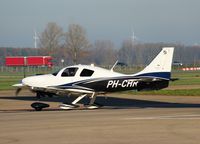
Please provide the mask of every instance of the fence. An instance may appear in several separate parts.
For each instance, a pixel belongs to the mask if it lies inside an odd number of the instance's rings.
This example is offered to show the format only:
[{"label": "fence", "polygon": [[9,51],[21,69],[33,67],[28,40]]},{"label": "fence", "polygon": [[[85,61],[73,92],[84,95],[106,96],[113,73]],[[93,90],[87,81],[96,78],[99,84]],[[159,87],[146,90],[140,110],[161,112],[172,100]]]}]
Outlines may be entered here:
[{"label": "fence", "polygon": [[[36,73],[34,74],[43,73],[51,73],[57,71],[63,67],[56,66],[50,67],[52,68],[46,67],[35,67],[31,66],[23,67],[13,67],[1,66],[0,69],[0,73],[8,73],[6,72],[13,73],[23,73],[24,71],[24,70],[28,73]],[[141,67],[123,67],[117,66],[114,68],[114,72],[115,71],[127,73],[133,73],[138,71],[142,69]],[[112,67],[108,66],[100,66],[107,69],[109,69]]]},{"label": "fence", "polygon": [[[34,66],[20,67],[14,67],[0,66],[0,76],[1,74],[10,73],[23,74],[24,72],[30,74],[39,74],[52,73],[56,71],[57,71],[63,67],[58,66],[54,66],[50,68],[48,67],[39,66],[39,67]],[[114,69],[114,71],[123,73],[127,74],[131,74],[141,71],[144,67],[140,66],[142,67],[136,66],[116,66]],[[180,67],[173,67],[173,71],[182,71]],[[113,66],[100,66],[107,69],[109,69]]]}]

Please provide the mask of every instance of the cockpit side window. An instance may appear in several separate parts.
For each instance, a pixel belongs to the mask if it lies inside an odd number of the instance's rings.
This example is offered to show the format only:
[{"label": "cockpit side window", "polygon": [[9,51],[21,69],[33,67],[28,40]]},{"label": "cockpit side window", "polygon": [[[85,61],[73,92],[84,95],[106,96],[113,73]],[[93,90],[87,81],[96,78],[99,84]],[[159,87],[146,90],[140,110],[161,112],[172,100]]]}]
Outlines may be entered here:
[{"label": "cockpit side window", "polygon": [[66,77],[75,76],[76,72],[77,72],[78,68],[66,68],[61,75],[62,77]]},{"label": "cockpit side window", "polygon": [[95,72],[93,70],[85,69],[84,68],[80,74],[81,77],[88,77],[93,76],[91,75]]}]

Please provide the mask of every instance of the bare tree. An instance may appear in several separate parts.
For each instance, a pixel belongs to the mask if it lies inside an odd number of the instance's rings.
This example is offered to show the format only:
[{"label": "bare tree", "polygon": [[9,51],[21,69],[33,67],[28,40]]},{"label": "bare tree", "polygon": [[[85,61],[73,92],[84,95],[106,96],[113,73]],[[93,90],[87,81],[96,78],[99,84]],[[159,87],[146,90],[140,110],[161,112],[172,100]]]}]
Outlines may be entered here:
[{"label": "bare tree", "polygon": [[136,60],[136,55],[135,50],[132,43],[132,40],[127,40],[123,42],[122,46],[119,50],[118,53],[119,59],[120,61],[125,63],[129,65],[130,66],[134,64]]},{"label": "bare tree", "polygon": [[81,56],[82,56],[81,53],[84,49],[89,48],[90,46],[89,42],[86,36],[86,32],[80,25],[76,24],[70,24],[68,28],[68,32],[66,32],[65,46],[67,47],[70,52],[70,54],[72,58],[74,64],[77,64],[78,61]]},{"label": "bare tree", "polygon": [[93,52],[93,56],[92,54],[93,60],[96,64],[101,65],[108,66],[114,64],[114,63],[117,59],[117,52],[115,48],[114,49],[114,44],[109,40],[99,40],[95,42]]},{"label": "bare tree", "polygon": [[53,22],[49,22],[51,23],[48,23],[45,29],[41,34],[39,39],[40,41],[40,47],[44,49],[44,50],[48,52],[49,55],[52,55],[55,51],[56,49],[60,48],[62,41],[63,32],[62,28],[55,23]]}]

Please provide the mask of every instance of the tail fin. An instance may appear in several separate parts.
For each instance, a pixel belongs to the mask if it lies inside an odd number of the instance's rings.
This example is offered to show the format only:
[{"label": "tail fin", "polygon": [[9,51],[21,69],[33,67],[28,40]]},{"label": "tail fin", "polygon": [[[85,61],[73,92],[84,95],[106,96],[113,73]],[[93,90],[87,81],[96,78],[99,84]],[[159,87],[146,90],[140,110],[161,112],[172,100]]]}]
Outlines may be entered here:
[{"label": "tail fin", "polygon": [[135,75],[146,76],[152,76],[159,77],[167,79],[170,79],[171,74],[172,58],[173,60],[174,47],[164,47],[161,52],[157,55],[151,63],[140,72]]}]

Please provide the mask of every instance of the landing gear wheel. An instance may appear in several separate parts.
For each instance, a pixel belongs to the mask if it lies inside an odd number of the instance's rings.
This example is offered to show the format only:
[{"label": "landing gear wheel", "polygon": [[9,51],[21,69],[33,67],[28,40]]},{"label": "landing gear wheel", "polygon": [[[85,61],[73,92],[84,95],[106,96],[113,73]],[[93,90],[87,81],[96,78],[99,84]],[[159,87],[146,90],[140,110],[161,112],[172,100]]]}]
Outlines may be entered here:
[{"label": "landing gear wheel", "polygon": [[35,108],[36,111],[42,111],[42,108]]},{"label": "landing gear wheel", "polygon": [[35,109],[36,111],[40,111],[44,108],[50,107],[49,106],[49,104],[39,102],[35,102],[31,104],[31,107]]}]

